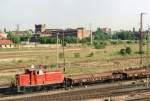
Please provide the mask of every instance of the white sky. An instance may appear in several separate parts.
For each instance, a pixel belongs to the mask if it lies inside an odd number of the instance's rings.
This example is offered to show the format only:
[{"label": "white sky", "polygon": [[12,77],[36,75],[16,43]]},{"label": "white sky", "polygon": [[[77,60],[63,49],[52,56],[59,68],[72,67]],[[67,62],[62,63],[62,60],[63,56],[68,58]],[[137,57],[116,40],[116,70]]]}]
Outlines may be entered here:
[{"label": "white sky", "polygon": [[30,28],[34,29],[34,25],[42,23],[47,25],[47,28],[67,28],[71,27],[74,28],[82,26],[84,27],[88,27],[90,22],[91,23],[92,23],[93,28],[98,27],[109,27],[113,29],[111,30],[127,29],[131,29],[131,31],[133,27],[135,27],[137,31],[139,27],[139,13],[142,12],[146,12],[146,15],[144,15],[144,27],[146,30],[149,23],[150,25],[150,0],[0,0],[0,29],[2,29],[5,27],[8,29],[15,30],[16,28],[16,24],[20,24],[20,26],[22,30]]}]

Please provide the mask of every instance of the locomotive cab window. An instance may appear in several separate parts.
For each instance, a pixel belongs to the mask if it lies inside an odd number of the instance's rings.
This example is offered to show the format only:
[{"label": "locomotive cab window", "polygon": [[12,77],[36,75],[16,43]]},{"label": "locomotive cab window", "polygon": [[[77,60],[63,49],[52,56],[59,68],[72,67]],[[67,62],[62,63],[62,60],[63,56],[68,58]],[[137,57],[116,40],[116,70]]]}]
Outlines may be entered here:
[{"label": "locomotive cab window", "polygon": [[40,75],[39,74],[39,72],[38,70],[36,74]]},{"label": "locomotive cab window", "polygon": [[43,73],[43,71],[41,70],[37,70],[36,73],[38,75],[42,75]]}]

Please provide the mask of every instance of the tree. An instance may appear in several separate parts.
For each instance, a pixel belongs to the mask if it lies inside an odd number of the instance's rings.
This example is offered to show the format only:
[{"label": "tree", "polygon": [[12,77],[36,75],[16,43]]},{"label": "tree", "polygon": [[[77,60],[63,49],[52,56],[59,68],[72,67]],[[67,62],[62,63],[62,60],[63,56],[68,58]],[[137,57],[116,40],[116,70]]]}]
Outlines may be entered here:
[{"label": "tree", "polygon": [[49,37],[47,41],[49,42],[47,43],[56,44],[57,42],[57,38],[53,37],[51,38]]},{"label": "tree", "polygon": [[47,37],[40,37],[40,43],[42,44],[46,44],[47,42]]},{"label": "tree", "polygon": [[57,42],[57,39],[54,37],[40,37],[40,43],[43,44],[53,44]]},{"label": "tree", "polygon": [[14,43],[19,44],[21,41],[20,36],[11,36],[10,38]]},{"label": "tree", "polygon": [[65,42],[70,43],[76,43],[77,42],[77,38],[73,36],[67,36],[64,38]]},{"label": "tree", "polygon": [[30,30],[28,30],[26,31],[27,35],[27,41],[31,41],[30,40],[32,36],[32,31]]},{"label": "tree", "polygon": [[93,41],[94,48],[98,49],[105,48],[106,44],[106,42],[105,41],[109,39],[111,36],[107,33],[102,32],[100,28],[99,27],[95,33],[94,42]]},{"label": "tree", "polygon": [[119,31],[121,32],[117,32],[111,37],[114,39],[128,40],[132,40],[136,39],[136,38],[135,34],[130,31]]},{"label": "tree", "polygon": [[11,40],[12,32],[10,31],[8,32],[7,33],[7,38]]},{"label": "tree", "polygon": [[81,38],[80,43],[86,43],[90,42],[90,37],[87,37],[82,39]]},{"label": "tree", "polygon": [[95,33],[94,41],[95,40],[99,40],[103,41],[109,39],[110,39],[111,36],[107,33],[102,32],[100,28],[99,27]]}]

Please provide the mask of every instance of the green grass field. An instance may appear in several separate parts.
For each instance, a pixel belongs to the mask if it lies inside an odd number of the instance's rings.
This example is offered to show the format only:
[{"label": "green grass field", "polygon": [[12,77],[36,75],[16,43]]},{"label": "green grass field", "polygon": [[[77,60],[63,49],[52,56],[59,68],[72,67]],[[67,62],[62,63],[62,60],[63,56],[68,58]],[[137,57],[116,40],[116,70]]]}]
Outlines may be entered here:
[{"label": "green grass field", "polygon": [[[124,69],[133,66],[140,66],[140,56],[141,55],[137,54],[138,50],[138,44],[129,44],[123,43],[125,44],[113,45],[109,45],[104,49],[94,49],[90,47],[84,46],[85,47],[71,48],[65,47],[66,73],[64,74],[68,75],[73,74],[78,74],[95,72],[99,72],[111,70],[120,69]],[[9,83],[11,79],[14,79],[15,75],[15,74],[24,72],[24,68],[28,68],[32,64],[36,65],[40,64],[45,65],[47,65],[49,70],[52,70],[59,69],[63,71],[64,66],[63,65],[63,58],[59,58],[59,68],[54,67],[57,63],[56,62],[56,49],[42,48],[41,48],[35,47],[37,48],[33,48],[13,49],[1,49],[0,52],[0,84],[2,84]],[[132,50],[132,51],[131,55],[127,55],[123,56],[119,54],[120,49],[123,48],[127,47],[130,46]],[[143,65],[148,64],[150,64],[148,60],[150,59],[147,59],[143,58]],[[62,53],[62,48],[60,48],[58,53]],[[88,55],[92,53],[93,54],[91,57]],[[80,56],[75,57],[75,54],[77,54]],[[146,46],[145,45],[144,50],[146,50]],[[145,57],[148,54],[144,54]]]}]

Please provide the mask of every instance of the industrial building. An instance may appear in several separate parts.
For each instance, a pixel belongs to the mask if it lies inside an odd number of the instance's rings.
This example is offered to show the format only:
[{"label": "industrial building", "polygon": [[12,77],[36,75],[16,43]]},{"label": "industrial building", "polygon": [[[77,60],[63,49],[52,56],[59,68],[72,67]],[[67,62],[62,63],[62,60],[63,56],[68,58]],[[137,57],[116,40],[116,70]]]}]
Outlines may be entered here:
[{"label": "industrial building", "polygon": [[43,24],[45,25],[40,24],[39,25],[35,25],[35,34],[42,36],[47,36],[56,37],[57,33],[59,33],[61,37],[64,33],[64,36],[67,36],[76,37],[81,40],[84,38],[91,36],[90,35],[90,31],[83,27],[78,28],[74,29],[70,28],[64,30],[62,29],[47,29],[45,26],[47,25]]}]

